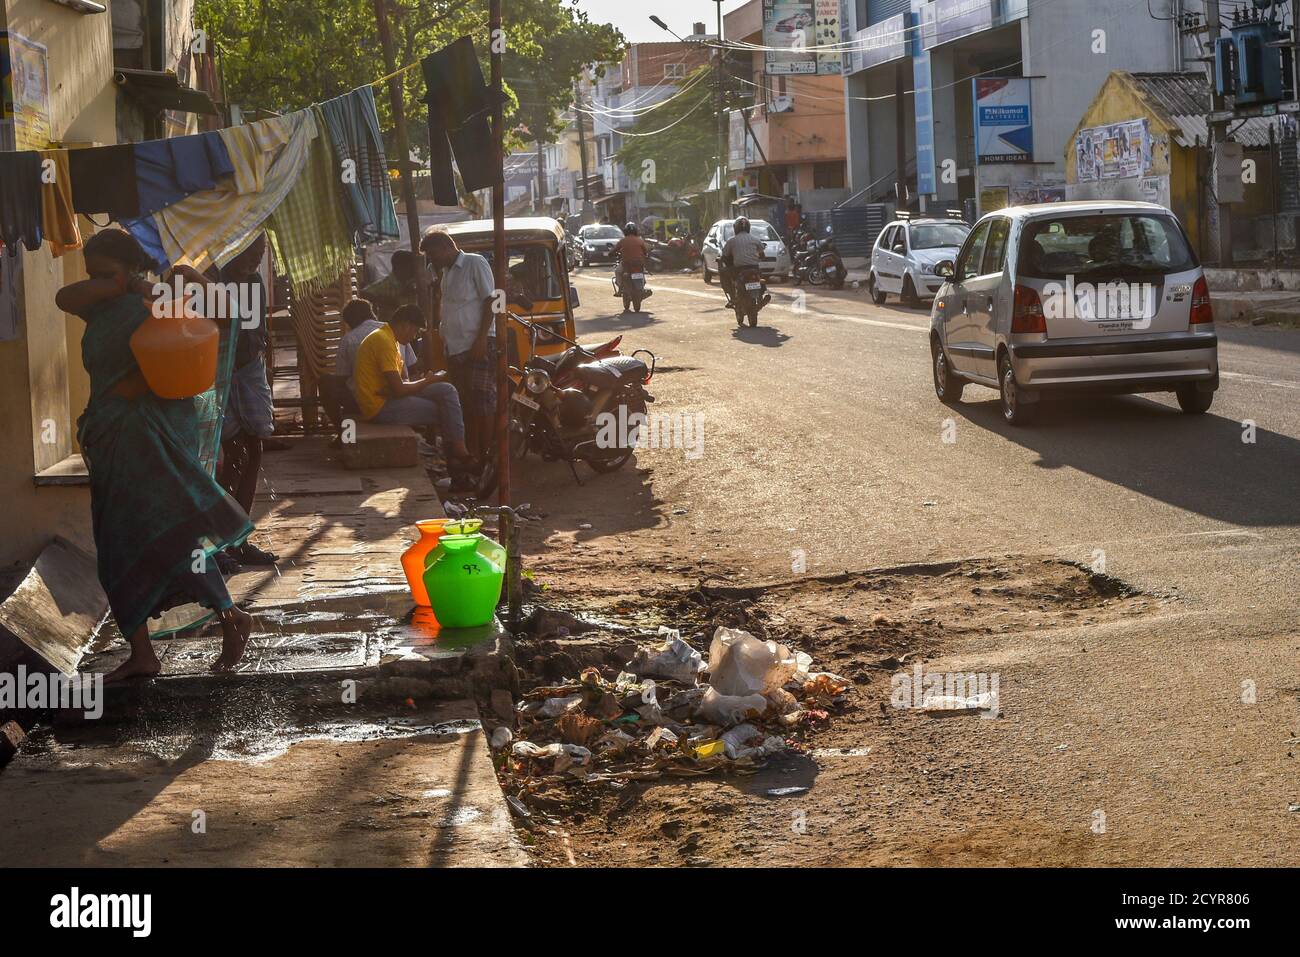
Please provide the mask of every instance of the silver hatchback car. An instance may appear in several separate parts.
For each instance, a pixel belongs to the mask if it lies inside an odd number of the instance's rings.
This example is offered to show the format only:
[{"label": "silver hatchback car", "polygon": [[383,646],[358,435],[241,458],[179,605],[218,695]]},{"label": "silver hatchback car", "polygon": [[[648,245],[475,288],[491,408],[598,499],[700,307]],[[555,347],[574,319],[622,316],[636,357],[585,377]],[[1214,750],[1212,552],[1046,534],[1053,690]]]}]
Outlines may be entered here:
[{"label": "silver hatchback car", "polygon": [[945,281],[935,298],[931,319],[932,368],[936,395],[945,403],[959,402],[965,384],[973,382],[999,389],[1004,420],[1016,426],[1031,421],[1042,397],[1063,393],[1109,392],[1114,393],[1175,392],[1182,411],[1201,414],[1209,409],[1219,381],[1217,343],[1207,281],[1180,223],[1170,210],[1155,204],[1116,201],[1055,203],[1006,208],[982,217],[972,229],[953,263],[938,267]]}]

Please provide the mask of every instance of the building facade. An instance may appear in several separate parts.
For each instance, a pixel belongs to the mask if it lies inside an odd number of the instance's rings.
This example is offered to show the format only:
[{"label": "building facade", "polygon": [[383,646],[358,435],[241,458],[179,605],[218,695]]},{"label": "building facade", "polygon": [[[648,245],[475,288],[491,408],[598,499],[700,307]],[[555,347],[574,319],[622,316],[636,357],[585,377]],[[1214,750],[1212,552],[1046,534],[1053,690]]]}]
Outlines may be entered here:
[{"label": "building facade", "polygon": [[[762,50],[734,54],[731,62],[738,64],[730,81],[754,101],[752,107],[732,111],[729,117],[729,146],[728,169],[733,197],[739,198],[756,193],[775,197],[792,196],[808,211],[830,208],[848,197],[844,78],[839,75],[768,75]],[[724,39],[763,46],[763,0],[752,0],[724,17]]]},{"label": "building facade", "polygon": [[[192,1],[121,0],[102,10],[41,0],[0,0],[0,35],[19,74],[4,77],[6,110],[0,120],[0,149],[80,148],[113,144],[169,131],[167,112],[187,113],[192,106],[212,111],[212,100],[179,82],[178,68],[190,47]],[[54,258],[47,243],[34,251],[0,252],[0,502],[0,567],[32,561],[56,534],[92,549],[87,473],[76,440],[76,423],[89,398],[89,381],[81,360],[82,319],[59,312],[53,301],[59,287],[86,277],[78,250]],[[98,228],[88,217],[78,217],[83,242]]]},{"label": "building facade", "polygon": [[1202,69],[1186,56],[1170,16],[1176,7],[1189,10],[1199,4],[1156,0],[1153,7],[1120,0],[1090,0],[1086,3],[1040,2],[1036,0],[843,0],[842,39],[851,42],[844,55],[848,180],[854,203],[896,200],[903,186],[902,204],[914,209],[974,206],[980,211],[1009,203],[1064,198],[1067,184],[1064,157],[1078,121],[1111,71],[1177,72]]}]

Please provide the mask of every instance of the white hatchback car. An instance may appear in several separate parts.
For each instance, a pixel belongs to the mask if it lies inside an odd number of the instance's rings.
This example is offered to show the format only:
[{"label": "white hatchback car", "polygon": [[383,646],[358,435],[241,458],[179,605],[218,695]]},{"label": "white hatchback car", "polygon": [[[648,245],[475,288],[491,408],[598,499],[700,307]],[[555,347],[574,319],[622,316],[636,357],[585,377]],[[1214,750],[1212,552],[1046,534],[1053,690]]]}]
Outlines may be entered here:
[{"label": "white hatchback car", "polygon": [[868,283],[869,293],[876,304],[883,304],[887,294],[898,294],[903,304],[910,307],[919,305],[920,300],[933,298],[942,285],[943,279],[934,273],[939,262],[953,262],[971,227],[960,220],[940,219],[912,219],[891,221],[880,233],[873,248]]},{"label": "white hatchback car", "polygon": [[[776,229],[764,220],[752,219],[751,224],[751,234],[764,243],[760,266],[761,273],[766,277],[784,281],[789,278],[791,271],[791,261],[789,251]],[[724,246],[734,235],[734,218],[717,221],[710,229],[704,241],[701,252],[704,281],[710,284],[719,273],[718,261]]]},{"label": "white hatchback car", "polygon": [[1004,420],[1015,426],[1031,421],[1044,395],[1095,392],[1124,393],[1174,392],[1182,411],[1193,414],[1208,411],[1219,382],[1217,339],[1206,277],[1178,219],[1169,209],[1150,203],[1093,201],[1044,204],[1007,208],[985,215],[972,229],[953,264],[938,267],[946,281],[934,301],[931,318],[932,371],[936,395],[945,404],[959,401],[966,383],[974,382],[999,389]]}]

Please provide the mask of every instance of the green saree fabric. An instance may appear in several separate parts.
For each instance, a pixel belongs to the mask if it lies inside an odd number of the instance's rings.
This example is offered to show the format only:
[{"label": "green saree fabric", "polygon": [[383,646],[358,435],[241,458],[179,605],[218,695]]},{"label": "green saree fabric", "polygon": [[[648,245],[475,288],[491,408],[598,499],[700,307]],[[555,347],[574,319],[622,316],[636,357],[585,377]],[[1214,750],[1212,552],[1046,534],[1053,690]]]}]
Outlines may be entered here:
[{"label": "green saree fabric", "polygon": [[[128,340],[150,313],[141,296],[125,295],[97,306],[88,316],[82,343],[83,362],[90,376],[91,398],[78,424],[78,435],[90,476],[93,533],[97,549],[99,576],[120,631],[127,636],[156,615],[190,602],[218,611],[232,603],[214,558],[216,552],[243,541],[253,530],[248,516],[214,479],[221,416],[233,361],[234,323],[223,338],[216,386],[208,392],[192,399],[168,400],[149,392],[132,400],[114,394],[113,386],[138,368]],[[210,611],[200,615],[183,615],[165,630],[150,628],[154,637],[196,625],[211,616]]]}]

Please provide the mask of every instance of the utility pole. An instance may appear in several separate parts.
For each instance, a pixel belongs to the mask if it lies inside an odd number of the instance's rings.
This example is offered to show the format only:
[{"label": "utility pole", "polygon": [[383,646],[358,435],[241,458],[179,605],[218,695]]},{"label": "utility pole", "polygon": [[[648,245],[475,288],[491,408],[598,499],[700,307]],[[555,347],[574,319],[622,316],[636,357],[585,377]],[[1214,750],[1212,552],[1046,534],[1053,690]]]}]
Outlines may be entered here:
[{"label": "utility pole", "polygon": [[576,119],[582,181],[582,218],[585,222],[591,210],[588,179],[588,167],[585,137],[585,127],[581,102],[580,77],[574,80],[574,110]]},{"label": "utility pole", "polygon": [[719,209],[717,218],[724,218],[727,213],[727,197],[726,174],[729,168],[728,131],[727,119],[724,109],[724,90],[725,50],[723,36],[722,0],[713,0],[716,4],[717,43],[715,61],[718,150],[718,159],[717,174]]},{"label": "utility pole", "polygon": [[[1215,120],[1209,124],[1213,160],[1212,167],[1215,184],[1214,191],[1217,214],[1217,228],[1219,255],[1218,265],[1222,268],[1229,268],[1233,266],[1231,206],[1218,200],[1219,161],[1221,154],[1220,145],[1228,141],[1228,120]],[[1219,114],[1225,110],[1224,98],[1218,94],[1217,72],[1214,56],[1216,42],[1222,33],[1219,0],[1205,0],[1206,23],[1210,56],[1211,98],[1211,111]]]},{"label": "utility pole", "polygon": [[543,143],[539,138],[536,145],[536,161],[537,171],[536,180],[537,184],[536,205],[536,212],[540,215],[545,213],[545,177],[543,159]]},{"label": "utility pole", "polygon": [[[387,0],[372,0],[386,71],[390,76],[387,82],[399,157],[398,164],[410,246],[416,257],[421,259],[419,217],[410,164],[410,148],[404,108],[403,75],[391,76],[396,70],[395,55],[387,15]],[[426,319],[425,362],[427,368],[434,361],[433,344],[436,333],[436,323],[431,308],[431,295],[425,270],[417,270],[417,292],[419,308]]]}]

